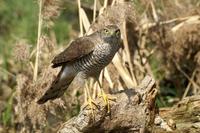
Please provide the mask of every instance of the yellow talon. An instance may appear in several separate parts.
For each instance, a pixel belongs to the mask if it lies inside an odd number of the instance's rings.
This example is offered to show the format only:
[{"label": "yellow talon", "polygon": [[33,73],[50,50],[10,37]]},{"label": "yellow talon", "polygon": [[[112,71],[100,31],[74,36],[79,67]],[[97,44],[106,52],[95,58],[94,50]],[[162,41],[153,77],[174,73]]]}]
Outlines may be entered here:
[{"label": "yellow talon", "polygon": [[86,108],[89,104],[89,107],[91,111],[93,119],[93,121],[95,117],[94,112],[95,107],[93,106],[99,107],[97,105],[92,98],[91,98],[88,84],[86,82],[86,88],[85,86],[86,92],[86,97],[87,95],[86,102],[86,106],[85,106]]},{"label": "yellow talon", "polygon": [[97,106],[91,97],[89,97],[88,100],[88,104],[91,110],[92,115],[93,119],[95,117],[94,113],[94,109],[95,109],[94,105]]},{"label": "yellow talon", "polygon": [[101,94],[98,94],[98,97],[103,97],[104,102],[107,107],[107,111],[109,114],[111,110],[110,109],[110,105],[109,100],[111,100],[115,101],[116,99],[116,97],[110,96],[108,97],[107,93],[106,95],[99,80],[97,78],[97,82],[101,90]]},{"label": "yellow talon", "polygon": [[106,106],[107,106],[107,110],[109,114],[111,110],[110,109],[110,104],[109,100],[114,100],[117,98],[113,97],[108,97],[107,93],[106,95],[105,93],[102,88],[101,91],[101,95],[100,93],[99,97],[102,97]]}]

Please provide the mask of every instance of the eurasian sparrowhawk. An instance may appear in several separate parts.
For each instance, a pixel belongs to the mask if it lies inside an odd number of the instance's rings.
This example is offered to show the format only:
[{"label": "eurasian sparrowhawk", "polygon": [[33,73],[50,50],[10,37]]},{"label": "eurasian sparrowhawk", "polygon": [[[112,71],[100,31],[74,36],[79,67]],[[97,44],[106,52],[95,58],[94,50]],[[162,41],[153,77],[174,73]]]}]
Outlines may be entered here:
[{"label": "eurasian sparrowhawk", "polygon": [[102,69],[108,65],[114,57],[115,53],[119,50],[120,46],[120,32],[119,28],[115,25],[108,25],[102,29],[97,31],[90,35],[81,37],[73,41],[68,48],[67,48],[62,52],[55,57],[52,62],[52,67],[54,68],[58,67],[62,67],[57,77],[50,87],[42,97],[38,100],[38,104],[42,104],[51,99],[54,99],[62,96],[70,84],[77,74],[81,74],[85,79],[91,77],[98,81],[99,75]]}]

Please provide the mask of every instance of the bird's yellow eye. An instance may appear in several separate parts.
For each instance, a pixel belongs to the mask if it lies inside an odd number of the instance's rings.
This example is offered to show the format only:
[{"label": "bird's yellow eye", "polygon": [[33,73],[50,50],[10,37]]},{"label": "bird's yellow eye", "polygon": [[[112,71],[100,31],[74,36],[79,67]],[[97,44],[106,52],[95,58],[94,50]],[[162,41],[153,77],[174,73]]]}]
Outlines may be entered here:
[{"label": "bird's yellow eye", "polygon": [[108,33],[110,32],[106,29],[104,29],[105,34],[106,33]]},{"label": "bird's yellow eye", "polygon": [[120,30],[116,30],[118,31],[115,31],[115,33],[118,37],[120,34]]}]

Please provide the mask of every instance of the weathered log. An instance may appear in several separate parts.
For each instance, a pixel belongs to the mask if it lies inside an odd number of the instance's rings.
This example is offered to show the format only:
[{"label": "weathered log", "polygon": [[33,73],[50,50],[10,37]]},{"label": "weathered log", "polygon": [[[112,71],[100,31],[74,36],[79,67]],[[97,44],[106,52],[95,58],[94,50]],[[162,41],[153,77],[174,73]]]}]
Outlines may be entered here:
[{"label": "weathered log", "polygon": [[107,107],[101,98],[96,98],[95,101],[96,105],[93,109],[93,114],[90,106],[83,106],[78,116],[74,117],[66,122],[62,124],[58,132],[61,133],[88,133],[93,132],[97,133],[108,132],[117,133],[124,132],[128,133],[131,132],[138,133],[136,132],[144,133],[151,132],[154,122],[154,120],[157,110],[155,106],[155,98],[157,94],[157,91],[155,87],[155,82],[150,76],[146,76],[138,87],[136,87],[133,89],[124,89],[124,90],[111,95],[112,97],[116,97],[116,101],[110,101],[110,105],[111,109],[110,113],[108,113]]},{"label": "weathered log", "polygon": [[[171,133],[200,133],[200,97],[198,94],[197,96],[193,96],[184,98],[184,99],[174,106],[170,108],[161,108],[159,112],[160,115],[163,120],[169,125],[172,130]],[[161,126],[154,128],[154,132],[157,133],[165,133],[167,132],[163,129],[159,128]]]}]

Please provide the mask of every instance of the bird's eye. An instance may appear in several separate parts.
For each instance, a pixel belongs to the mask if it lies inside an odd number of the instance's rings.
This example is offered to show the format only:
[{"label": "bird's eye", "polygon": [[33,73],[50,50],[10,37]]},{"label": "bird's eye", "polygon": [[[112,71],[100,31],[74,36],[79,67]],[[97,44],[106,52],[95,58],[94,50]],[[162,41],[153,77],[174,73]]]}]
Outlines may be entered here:
[{"label": "bird's eye", "polygon": [[120,30],[116,30],[118,31],[115,31],[115,33],[118,37],[120,34]]},{"label": "bird's eye", "polygon": [[106,33],[110,32],[106,29],[104,29],[104,32]]}]

